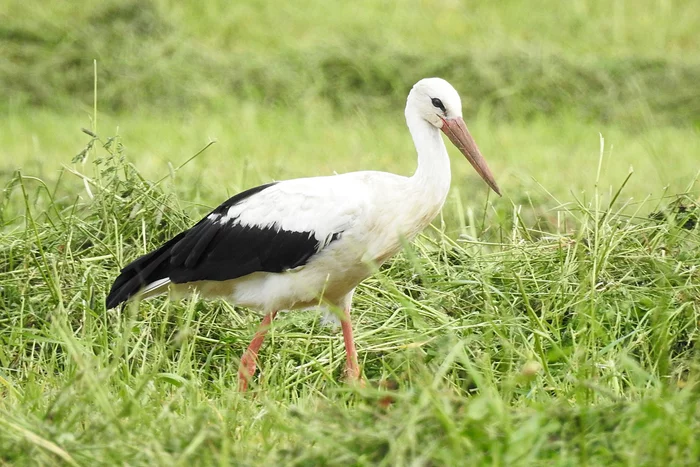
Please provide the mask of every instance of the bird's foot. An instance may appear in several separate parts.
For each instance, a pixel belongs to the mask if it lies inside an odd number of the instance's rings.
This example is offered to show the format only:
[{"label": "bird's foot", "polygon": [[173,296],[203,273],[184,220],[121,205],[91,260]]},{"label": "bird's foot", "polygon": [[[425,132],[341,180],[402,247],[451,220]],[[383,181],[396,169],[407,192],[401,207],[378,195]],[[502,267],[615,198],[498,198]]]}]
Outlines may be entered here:
[{"label": "bird's foot", "polygon": [[352,365],[347,365],[345,369],[345,379],[344,377],[346,383],[360,388],[364,388],[366,386],[366,382],[362,376],[360,368],[357,364]]},{"label": "bird's foot", "polygon": [[238,380],[238,386],[239,392],[246,392],[248,388],[249,381],[249,377],[248,377],[241,371],[239,371]]},{"label": "bird's foot", "polygon": [[249,346],[241,358],[239,372],[238,371],[239,381],[239,392],[245,392],[250,382],[256,371],[256,364],[258,353],[262,344],[269,327],[277,312],[274,311],[264,316],[259,328]]},{"label": "bird's foot", "polygon": [[245,354],[241,360],[241,364],[238,373],[238,378],[239,382],[238,386],[240,392],[246,392],[248,388],[250,382],[256,371],[256,366],[254,358],[250,358],[249,354]]}]

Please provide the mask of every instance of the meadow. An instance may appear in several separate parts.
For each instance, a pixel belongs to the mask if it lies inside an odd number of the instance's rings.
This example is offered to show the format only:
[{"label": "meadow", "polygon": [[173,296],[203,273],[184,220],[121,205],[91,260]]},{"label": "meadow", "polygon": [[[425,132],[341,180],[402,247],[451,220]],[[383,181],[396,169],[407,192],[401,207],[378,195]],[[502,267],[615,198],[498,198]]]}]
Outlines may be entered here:
[{"label": "meadow", "polygon": [[[570,2],[492,2],[364,0],[347,5],[311,0],[290,3],[158,0],[75,4],[10,0],[0,7],[0,240],[0,464],[5,465],[492,465],[686,465],[700,459],[699,324],[700,302],[700,33],[700,11],[692,0],[574,0]],[[436,74],[450,81],[462,94],[465,120],[505,194],[496,199],[458,153],[452,150],[453,185],[440,218],[412,245],[357,288],[353,316],[360,361],[367,384],[362,388],[343,384],[343,336],[312,311],[285,314],[274,322],[260,356],[261,375],[247,395],[236,391],[238,362],[260,319],[255,313],[218,301],[157,299],[107,311],[103,300],[120,267],[194,223],[211,208],[238,191],[271,180],[372,169],[411,174],[416,158],[402,113],[406,95],[415,80]]]}]

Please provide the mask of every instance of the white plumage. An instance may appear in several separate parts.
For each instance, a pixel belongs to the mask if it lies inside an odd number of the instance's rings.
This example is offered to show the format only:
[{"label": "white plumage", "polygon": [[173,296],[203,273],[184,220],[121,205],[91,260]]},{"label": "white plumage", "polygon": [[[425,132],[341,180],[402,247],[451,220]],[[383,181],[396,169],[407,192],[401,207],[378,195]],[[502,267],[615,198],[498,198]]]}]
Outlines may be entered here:
[{"label": "white plumage", "polygon": [[450,161],[439,130],[450,138],[489,185],[500,194],[492,175],[462,120],[461,103],[457,92],[444,80],[431,78],[419,81],[409,93],[405,115],[418,155],[418,168],[411,178],[371,170],[340,175],[290,180],[255,188],[231,198],[193,227],[150,254],[136,260],[124,269],[112,288],[106,304],[112,307],[138,293],[146,297],[170,290],[181,293],[197,290],[204,296],[225,298],[233,303],[263,311],[266,315],[263,325],[242,360],[241,386],[244,390],[255,369],[255,359],[266,329],[277,311],[301,308],[324,304],[344,310],[342,322],[347,353],[347,371],[350,377],[358,379],[359,373],[349,319],[349,310],[355,287],[381,264],[399,251],[404,241],[410,241],[433,220],[443,205],[450,187]]}]

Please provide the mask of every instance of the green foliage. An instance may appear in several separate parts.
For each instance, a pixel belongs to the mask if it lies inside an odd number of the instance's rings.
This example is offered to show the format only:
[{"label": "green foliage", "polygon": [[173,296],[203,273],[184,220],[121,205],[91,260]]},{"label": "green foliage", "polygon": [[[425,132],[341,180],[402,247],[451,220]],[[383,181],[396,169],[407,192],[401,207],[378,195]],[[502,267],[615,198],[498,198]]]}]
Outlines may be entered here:
[{"label": "green foliage", "polygon": [[[382,1],[332,2],[313,0],[285,3],[258,0],[58,2],[11,1],[0,3],[0,84],[7,99],[0,101],[0,351],[0,464],[135,465],[472,465],[649,465],[692,464],[700,457],[698,319],[700,308],[700,234],[697,191],[700,107],[699,10],[694,0],[675,0],[532,2]],[[408,174],[413,167],[413,151],[401,114],[407,89],[419,78],[434,74],[448,78],[462,94],[467,122],[504,190],[504,198],[493,200],[466,163],[453,162],[453,189],[440,219],[418,241],[359,287],[352,317],[367,387],[350,387],[342,382],[343,338],[311,311],[283,314],[274,322],[260,356],[261,373],[249,395],[236,392],[238,362],[260,319],[254,313],[217,301],[155,299],[107,312],[104,297],[120,266],[162,243],[234,192],[269,180],[370,168]],[[97,108],[93,108],[93,60],[97,61]],[[120,136],[100,138],[106,127]],[[90,117],[92,130],[77,131]]]},{"label": "green foliage", "polygon": [[[269,104],[292,105],[303,99],[321,99],[344,111],[357,107],[374,110],[400,108],[411,85],[424,76],[446,76],[458,88],[470,92],[465,108],[468,113],[487,108],[494,119],[522,119],[541,115],[572,114],[582,119],[604,121],[635,127],[653,121],[678,125],[700,121],[700,95],[695,84],[700,80],[700,60],[687,53],[668,53],[667,49],[694,50],[700,43],[691,29],[700,19],[691,2],[682,2],[670,12],[657,11],[649,37],[621,37],[608,31],[607,15],[615,13],[622,28],[636,23],[647,27],[639,5],[609,12],[605,2],[582,2],[586,8],[562,8],[556,21],[572,23],[568,34],[556,47],[531,34],[527,27],[541,27],[532,16],[518,17],[519,8],[480,7],[482,16],[499,18],[501,23],[460,25],[474,16],[472,9],[457,3],[449,7],[428,4],[399,11],[389,31],[362,31],[369,25],[379,26],[371,14],[386,15],[379,1],[352,8],[361,10],[367,21],[346,21],[342,11],[327,11],[327,2],[309,1],[308,7],[285,11],[258,1],[234,9],[226,2],[208,11],[197,2],[182,2],[178,9],[168,1],[102,1],[77,11],[64,5],[51,4],[38,22],[26,3],[7,8],[0,31],[0,45],[9,59],[0,64],[0,84],[10,98],[5,109],[17,109],[25,105],[63,107],[73,101],[90,102],[92,94],[92,60],[98,60],[100,71],[100,99],[102,110],[120,112],[143,108],[173,111],[221,104],[222,95]],[[280,29],[291,37],[303,33],[306,40],[288,41],[270,39]],[[437,15],[444,24],[425,21],[428,14]],[[626,54],[633,42],[643,53]],[[399,41],[395,31],[405,29],[406,34]],[[659,2],[648,1],[651,13]],[[500,39],[484,45],[484,37]],[[516,47],[508,42],[521,35]],[[206,21],[218,23],[215,30]]]},{"label": "green foliage", "polygon": [[480,215],[488,229],[475,237],[481,224],[462,224],[465,235],[455,240],[436,229],[358,289],[354,315],[358,344],[368,388],[348,388],[340,381],[344,358],[338,330],[321,327],[316,313],[291,312],[276,321],[261,355],[262,376],[252,396],[236,393],[236,365],[257,323],[256,315],[218,302],[153,300],[110,311],[104,310],[105,291],[119,267],[191,223],[174,196],[143,177],[124,158],[121,140],[92,138],[72,169],[84,182],[90,196],[64,198],[61,183],[49,190],[40,180],[17,173],[5,190],[22,194],[25,227],[5,230],[0,239],[0,342],[0,450],[4,463],[91,463],[168,464],[196,459],[199,463],[384,464],[479,462],[498,463],[668,463],[698,457],[698,314],[700,310],[700,239],[696,206],[682,198],[652,219],[627,215],[602,198],[559,212],[560,223],[529,229],[516,214],[514,224],[487,212]]}]

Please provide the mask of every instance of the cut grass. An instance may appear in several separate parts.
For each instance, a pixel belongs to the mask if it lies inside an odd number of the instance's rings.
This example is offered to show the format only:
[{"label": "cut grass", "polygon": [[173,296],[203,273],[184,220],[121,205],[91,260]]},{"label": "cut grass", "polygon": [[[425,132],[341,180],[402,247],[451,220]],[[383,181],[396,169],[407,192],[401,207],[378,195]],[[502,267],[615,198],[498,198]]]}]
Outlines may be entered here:
[{"label": "cut grass", "polygon": [[[289,6],[254,0],[246,2],[151,1],[84,4],[3,2],[0,10],[0,83],[9,98],[0,103],[0,336],[0,464],[135,465],[453,465],[476,464],[537,465],[689,465],[700,459],[698,385],[698,313],[700,309],[700,235],[698,218],[698,29],[700,11],[692,0],[640,2],[579,0],[533,8],[529,2],[414,2],[410,4],[368,1],[346,5],[308,0]],[[453,188],[442,215],[419,241],[359,287],[352,314],[367,387],[362,390],[342,384],[343,346],[339,331],[324,327],[314,312],[284,314],[274,323],[261,355],[262,374],[248,396],[236,392],[238,361],[260,318],[221,302],[154,300],[106,312],[103,299],[120,266],[162,243],[233,192],[271,180],[372,168],[407,174],[414,168],[414,151],[400,110],[412,82],[429,74],[443,75],[462,92],[467,122],[506,194],[505,199],[485,199],[486,189],[461,158],[453,158]],[[116,130],[122,137],[92,141],[85,163],[69,161],[90,138],[78,132],[89,118],[99,135]],[[92,70],[98,58],[100,117],[96,125]],[[177,170],[213,138],[217,143]]]},{"label": "cut grass", "polygon": [[[183,207],[195,217],[240,190],[274,180],[341,173],[357,170],[382,170],[408,175],[415,169],[415,151],[400,107],[386,113],[357,112],[346,116],[335,116],[327,107],[303,104],[294,109],[278,108],[271,110],[260,104],[232,101],[230,113],[193,112],[177,117],[148,114],[116,115],[101,114],[99,120],[100,131],[118,130],[125,142],[124,152],[146,178],[157,179],[181,164],[213,139],[217,143],[164,183],[183,200]],[[656,207],[655,201],[666,194],[684,192],[700,170],[695,155],[700,154],[700,138],[695,130],[669,127],[653,127],[644,132],[630,132],[617,127],[579,121],[572,117],[555,120],[539,119],[525,123],[493,123],[487,114],[465,115],[466,122],[504,191],[506,201],[494,204],[507,218],[512,205],[525,206],[523,215],[533,222],[535,218],[556,223],[556,208],[577,198],[591,199],[602,134],[606,142],[604,165],[598,189],[609,194],[633,170],[621,200],[635,205],[649,199],[643,210],[644,215]],[[5,120],[7,132],[0,132],[0,180],[9,180],[16,169],[38,177],[53,187],[70,155],[77,154],[88,137],[78,130],[87,120],[78,116],[70,117],[51,111],[33,111],[30,118],[20,113]],[[466,208],[479,209],[487,189],[461,155],[453,150],[452,164],[453,182],[452,194],[444,212],[450,235],[459,229],[459,219],[465,215]],[[85,192],[79,178],[63,174],[63,196],[77,196]],[[5,208],[4,221],[8,222],[24,210],[15,190],[13,202]],[[0,191],[0,205],[10,193]],[[45,197],[34,201],[45,207]]]},{"label": "cut grass", "polygon": [[370,0],[343,6],[317,0],[308,0],[285,7],[263,1],[217,2],[129,1],[110,0],[76,8],[71,4],[48,4],[38,12],[31,2],[6,2],[0,9],[0,45],[9,59],[0,63],[0,84],[9,98],[0,102],[0,111],[22,112],[26,105],[71,109],[92,99],[92,60],[100,61],[102,109],[124,113],[145,108],[173,112],[199,107],[209,110],[229,103],[221,96],[292,107],[305,100],[323,100],[341,112],[381,110],[403,106],[407,89],[420,78],[433,75],[443,76],[468,95],[464,105],[469,113],[486,108],[497,120],[518,120],[545,114],[550,116],[566,114],[588,121],[604,121],[634,129],[658,122],[680,126],[700,123],[700,97],[696,84],[700,78],[699,36],[700,14],[692,0],[677,1],[639,0],[635,2],[594,0],[578,0],[573,5],[550,1],[536,9],[526,2],[491,3],[413,2],[411,6]]},{"label": "cut grass", "polygon": [[[435,229],[359,288],[354,311],[356,337],[369,387],[353,389],[340,382],[344,356],[338,331],[320,326],[316,313],[290,313],[275,322],[261,354],[262,375],[252,397],[235,392],[237,363],[256,325],[257,317],[219,302],[154,300],[106,312],[102,301],[118,267],[191,223],[176,196],[143,178],[123,157],[120,140],[96,141],[88,162],[93,198],[63,198],[63,185],[44,190],[39,180],[18,174],[7,189],[22,195],[24,229],[5,229],[0,238],[0,392],[0,451],[4,463],[86,464],[259,463],[315,464],[504,463],[685,463],[700,455],[698,411],[697,317],[700,309],[700,235],[686,220],[697,213],[689,197],[680,201],[692,207],[678,219],[673,211],[654,220],[608,205],[614,199],[594,191],[590,202],[558,209],[559,222],[538,230],[526,226],[515,210],[504,218],[489,209],[457,227],[465,234],[457,240]],[[38,191],[46,202],[36,204]]]}]

